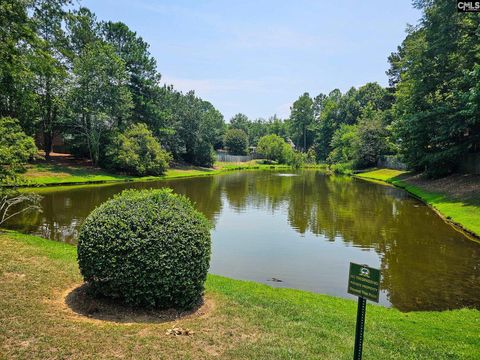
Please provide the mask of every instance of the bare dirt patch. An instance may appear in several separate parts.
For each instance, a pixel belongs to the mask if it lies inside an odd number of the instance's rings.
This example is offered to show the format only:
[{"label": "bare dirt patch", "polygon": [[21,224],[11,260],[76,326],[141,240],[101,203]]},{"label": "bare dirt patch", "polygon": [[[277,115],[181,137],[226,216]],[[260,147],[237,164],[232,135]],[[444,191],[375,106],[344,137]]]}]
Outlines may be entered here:
[{"label": "bare dirt patch", "polygon": [[192,319],[203,317],[207,317],[214,307],[214,303],[212,299],[204,297],[201,304],[189,311],[180,311],[173,309],[162,310],[156,309],[139,309],[130,307],[119,303],[113,299],[93,297],[88,290],[88,284],[83,284],[68,290],[63,294],[63,301],[66,308],[76,316],[83,318],[84,320],[105,321],[119,323],[162,323],[173,322],[181,320]]}]

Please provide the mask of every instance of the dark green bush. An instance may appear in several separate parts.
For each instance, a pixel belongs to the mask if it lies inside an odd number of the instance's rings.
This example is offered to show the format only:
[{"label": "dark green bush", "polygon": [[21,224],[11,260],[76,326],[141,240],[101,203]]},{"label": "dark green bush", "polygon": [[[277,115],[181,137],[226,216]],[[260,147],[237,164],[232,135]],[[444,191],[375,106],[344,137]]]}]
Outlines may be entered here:
[{"label": "dark green bush", "polygon": [[134,124],[128,128],[125,132],[117,135],[107,150],[107,155],[113,168],[120,170],[132,175],[138,175],[142,176],[149,175],[162,175],[168,167],[171,157],[169,153],[163,150],[159,142],[145,124]]},{"label": "dark green bush", "polygon": [[89,283],[94,293],[117,299],[129,305],[162,308],[190,309],[200,302],[209,265],[211,247],[210,236],[210,224],[206,218],[194,208],[186,197],[173,194],[169,188],[162,190],[127,190],[99,206],[89,215],[81,228],[78,245],[78,263],[85,281]]},{"label": "dark green bush", "polygon": [[246,155],[248,150],[248,136],[243,130],[239,129],[229,129],[225,136],[224,143],[230,153],[234,155]]},{"label": "dark green bush", "polygon": [[216,159],[216,154],[211,144],[202,140],[198,140],[196,143],[194,148],[195,154],[192,160],[193,164],[205,167],[213,167],[214,163]]},{"label": "dark green bush", "polygon": [[16,173],[22,171],[26,163],[33,158],[37,150],[33,138],[26,135],[22,129],[18,120],[10,117],[0,117],[0,182],[10,177],[14,177]]}]

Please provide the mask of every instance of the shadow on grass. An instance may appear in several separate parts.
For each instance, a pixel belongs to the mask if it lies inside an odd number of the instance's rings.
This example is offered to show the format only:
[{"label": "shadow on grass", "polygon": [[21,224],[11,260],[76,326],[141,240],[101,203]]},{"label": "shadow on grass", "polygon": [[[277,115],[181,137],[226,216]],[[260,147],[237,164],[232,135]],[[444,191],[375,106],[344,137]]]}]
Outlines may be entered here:
[{"label": "shadow on grass", "polygon": [[43,163],[39,163],[35,165],[34,171],[48,172],[56,174],[67,174],[73,176],[103,175],[112,175],[106,171],[102,169],[90,166],[86,166],[73,164],[64,165]]},{"label": "shadow on grass", "polygon": [[213,168],[211,168],[199,166],[188,164],[183,163],[179,163],[175,162],[176,163],[172,163],[169,169],[170,170],[175,170],[192,171],[190,170],[207,172],[211,171],[215,171],[215,169]]},{"label": "shadow on grass", "polygon": [[191,310],[185,311],[180,311],[173,309],[159,310],[161,309],[147,309],[130,307],[112,299],[105,297],[93,297],[89,289],[89,285],[86,283],[75,288],[69,292],[65,298],[65,303],[69,309],[78,315],[84,316],[90,319],[121,323],[164,323],[187,319],[192,319],[201,317],[206,315],[213,309],[213,301],[209,299],[202,299],[201,303]]},{"label": "shadow on grass", "polygon": [[444,203],[461,204],[467,206],[471,206],[480,207],[480,176],[468,174],[453,174],[444,178],[434,179],[429,179],[418,173],[406,173],[389,179],[389,182],[403,188],[410,187],[428,202],[436,203],[440,202]]}]

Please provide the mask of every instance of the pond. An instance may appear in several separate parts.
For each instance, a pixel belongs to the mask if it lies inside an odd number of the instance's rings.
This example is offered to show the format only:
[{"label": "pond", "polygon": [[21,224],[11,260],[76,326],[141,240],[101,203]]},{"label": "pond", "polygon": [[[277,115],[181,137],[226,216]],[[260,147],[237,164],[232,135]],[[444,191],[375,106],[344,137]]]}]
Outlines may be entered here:
[{"label": "pond", "polygon": [[213,223],[211,273],[239,279],[251,280],[279,287],[297,288],[341,297],[352,298],[346,291],[349,263],[356,262],[380,268],[382,275],[380,303],[403,311],[422,310],[440,310],[464,307],[480,307],[480,244],[469,239],[445,222],[432,210],[400,189],[349,177],[326,176],[320,171],[306,170],[297,172],[255,171],[234,172],[216,176],[141,183],[126,183],[97,186],[66,187],[34,190],[42,195],[42,212],[20,216],[6,226],[24,232],[34,233],[53,240],[75,243],[79,229],[86,216],[97,206],[109,198],[127,188],[148,188],[171,187],[175,192],[187,195]]}]

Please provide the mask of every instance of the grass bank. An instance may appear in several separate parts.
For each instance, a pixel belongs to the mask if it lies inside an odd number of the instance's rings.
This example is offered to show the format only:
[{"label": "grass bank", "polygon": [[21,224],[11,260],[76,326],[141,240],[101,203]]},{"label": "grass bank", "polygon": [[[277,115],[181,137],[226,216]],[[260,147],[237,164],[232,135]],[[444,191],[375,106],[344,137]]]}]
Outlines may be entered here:
[{"label": "grass bank", "polygon": [[[37,359],[69,358],[206,359],[350,359],[352,355],[356,308],[356,302],[297,290],[277,289],[257,283],[234,280],[212,275],[208,276],[206,295],[212,305],[206,314],[199,317],[167,322],[152,321],[147,318],[140,321],[105,321],[77,314],[65,305],[64,298],[68,291],[82,282],[76,262],[76,247],[18,233],[8,232],[0,235],[0,358]],[[480,359],[480,312],[476,310],[460,310],[441,312],[422,312],[402,313],[396,310],[369,305],[367,311],[364,357],[368,359]],[[193,330],[193,334],[188,336],[167,336],[167,331],[173,327]]]},{"label": "grass bank", "polygon": [[419,175],[397,170],[385,169],[378,169],[372,171],[356,174],[356,177],[386,182],[404,189],[434,208],[444,217],[455,225],[466,231],[477,238],[480,238],[480,176],[460,174],[452,175],[448,177],[435,180],[431,180],[423,178]]},{"label": "grass bank", "polygon": [[219,162],[215,163],[214,168],[205,168],[196,166],[178,165],[170,169],[162,176],[147,176],[141,177],[116,174],[101,169],[79,164],[74,164],[40,163],[28,165],[25,173],[20,176],[14,183],[4,184],[3,186],[35,187],[44,186],[70,185],[87,184],[94,184],[116,182],[149,181],[163,179],[214,175],[225,171],[256,169],[264,170],[273,169],[289,169],[287,165],[264,164],[259,161],[253,160],[249,162],[239,163],[231,163]]}]

